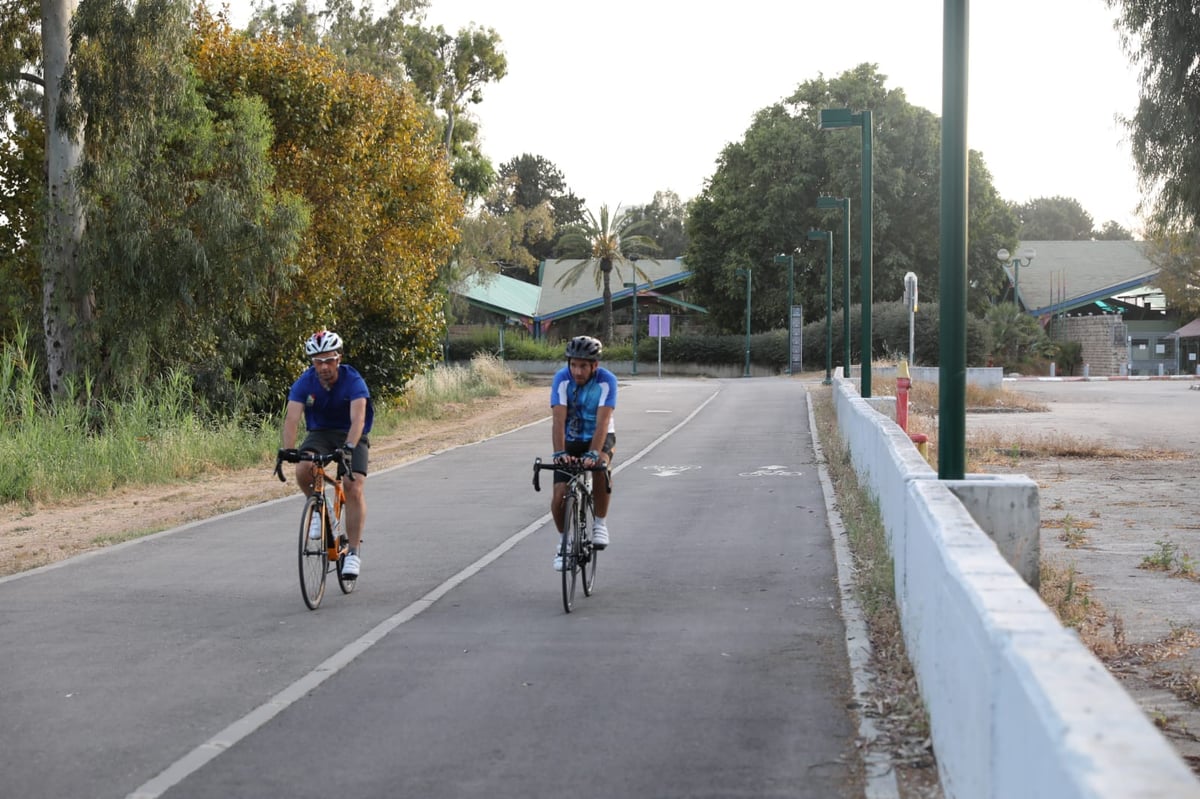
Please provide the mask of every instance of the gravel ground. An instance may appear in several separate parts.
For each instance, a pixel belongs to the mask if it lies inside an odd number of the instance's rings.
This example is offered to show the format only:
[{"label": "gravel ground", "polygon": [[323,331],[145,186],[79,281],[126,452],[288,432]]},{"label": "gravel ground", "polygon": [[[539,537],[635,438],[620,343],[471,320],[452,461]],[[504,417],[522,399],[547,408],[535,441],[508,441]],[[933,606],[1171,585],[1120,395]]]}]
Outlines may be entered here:
[{"label": "gravel ground", "polygon": [[[986,471],[1024,473],[1037,482],[1040,492],[1042,563],[1075,570],[1107,613],[1107,624],[1101,635],[1084,637],[1196,771],[1200,772],[1200,557],[1200,426],[1196,422],[1200,408],[1200,382],[1173,380],[1058,382],[1018,380],[1006,383],[1007,389],[1028,395],[1047,407],[1047,411],[1019,413],[967,413],[967,440],[980,433],[998,433],[1003,440],[1056,439],[1070,438],[1124,453],[1124,457],[1028,458],[1018,455],[1009,466],[988,466]],[[1145,568],[1148,560],[1167,568]]]}]

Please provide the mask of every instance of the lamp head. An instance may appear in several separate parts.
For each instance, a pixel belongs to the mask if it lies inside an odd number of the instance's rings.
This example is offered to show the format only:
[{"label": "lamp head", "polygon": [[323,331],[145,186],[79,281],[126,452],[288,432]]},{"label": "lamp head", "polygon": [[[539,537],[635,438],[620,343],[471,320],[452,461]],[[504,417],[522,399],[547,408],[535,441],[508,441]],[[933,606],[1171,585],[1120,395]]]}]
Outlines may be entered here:
[{"label": "lamp head", "polygon": [[835,109],[821,109],[819,113],[819,128],[823,130],[854,127],[859,124],[855,117],[848,108],[837,108]]},{"label": "lamp head", "polygon": [[821,230],[814,230],[816,229],[807,231],[807,238],[810,240],[829,240],[829,231]]},{"label": "lamp head", "polygon": [[777,264],[781,264],[788,263],[793,261],[793,256],[790,254],[784,254],[776,254],[773,258],[773,262]]},{"label": "lamp head", "polygon": [[1036,256],[1036,251],[1034,248],[1026,246],[1021,249],[1019,257],[1022,262],[1022,266],[1029,266],[1032,261]]},{"label": "lamp head", "polygon": [[636,289],[638,283],[634,282],[624,282],[623,285],[626,288],[632,289]]},{"label": "lamp head", "polygon": [[817,202],[817,209],[841,209],[846,202],[846,199],[829,196],[819,196]]},{"label": "lamp head", "polygon": [[1009,251],[1005,248],[1001,248],[996,254],[997,259],[1001,261],[1006,262],[1010,259],[1010,255]]}]

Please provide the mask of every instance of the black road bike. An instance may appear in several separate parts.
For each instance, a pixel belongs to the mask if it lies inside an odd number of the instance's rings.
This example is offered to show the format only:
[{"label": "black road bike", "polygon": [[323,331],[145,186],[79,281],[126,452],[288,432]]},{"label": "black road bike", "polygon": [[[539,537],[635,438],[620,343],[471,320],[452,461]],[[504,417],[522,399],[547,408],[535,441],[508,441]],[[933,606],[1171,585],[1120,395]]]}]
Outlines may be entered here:
[{"label": "black road bike", "polygon": [[564,502],[565,518],[565,532],[560,548],[563,567],[561,574],[563,607],[568,614],[573,611],[576,583],[582,584],[584,596],[591,596],[594,588],[599,550],[594,547],[591,540],[592,523],[594,518],[593,499],[593,472],[604,473],[606,491],[611,493],[611,476],[606,465],[586,467],[576,463],[555,464],[542,462],[541,458],[536,458],[533,467],[533,487],[540,492],[539,474],[543,470],[556,471],[569,476]]}]

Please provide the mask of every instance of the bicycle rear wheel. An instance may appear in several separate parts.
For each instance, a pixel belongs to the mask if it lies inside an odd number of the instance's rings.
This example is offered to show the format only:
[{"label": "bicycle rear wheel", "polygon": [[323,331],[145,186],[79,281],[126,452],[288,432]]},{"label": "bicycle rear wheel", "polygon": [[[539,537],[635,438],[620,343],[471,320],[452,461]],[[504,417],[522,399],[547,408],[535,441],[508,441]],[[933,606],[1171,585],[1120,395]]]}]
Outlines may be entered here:
[{"label": "bicycle rear wheel", "polygon": [[577,496],[573,493],[568,493],[565,498],[564,503],[565,516],[566,520],[564,539],[560,546],[560,552],[563,566],[561,574],[563,605],[566,613],[571,613],[573,606],[576,583],[579,573],[579,556],[581,542],[577,527],[578,512],[577,507]]},{"label": "bicycle rear wheel", "polygon": [[[327,557],[324,538],[326,533],[323,529],[321,535],[314,539],[309,537],[309,528],[314,514],[321,514],[321,503],[319,497],[311,497],[306,503],[303,511],[299,534],[299,572],[302,595],[308,608],[314,611],[318,607],[324,594],[327,566]],[[323,528],[326,522],[322,521]]]},{"label": "bicycle rear wheel", "polygon": [[594,586],[598,561],[599,551],[592,546],[590,535],[594,518],[594,514],[591,497],[587,496],[581,504],[578,518],[577,535],[583,542],[580,553],[580,564],[583,589],[585,596],[591,596]]}]

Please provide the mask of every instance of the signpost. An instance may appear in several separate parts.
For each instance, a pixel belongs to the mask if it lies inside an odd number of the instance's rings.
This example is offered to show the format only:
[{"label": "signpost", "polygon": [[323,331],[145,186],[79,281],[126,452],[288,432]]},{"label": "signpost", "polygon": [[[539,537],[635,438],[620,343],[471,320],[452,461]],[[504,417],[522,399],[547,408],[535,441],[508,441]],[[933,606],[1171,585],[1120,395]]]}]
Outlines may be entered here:
[{"label": "signpost", "polygon": [[792,306],[790,318],[790,355],[789,373],[794,375],[803,371],[803,306]]},{"label": "signpost", "polygon": [[657,339],[658,343],[657,349],[658,353],[658,377],[661,377],[662,353],[662,339],[670,335],[670,314],[651,314],[649,317],[649,335]]}]

